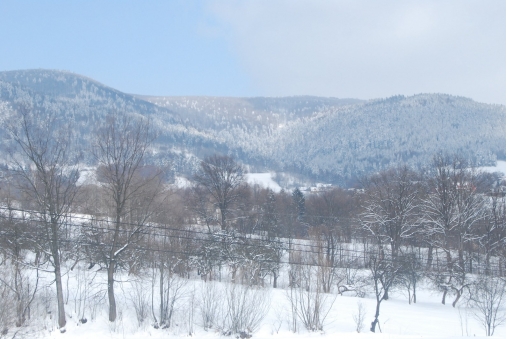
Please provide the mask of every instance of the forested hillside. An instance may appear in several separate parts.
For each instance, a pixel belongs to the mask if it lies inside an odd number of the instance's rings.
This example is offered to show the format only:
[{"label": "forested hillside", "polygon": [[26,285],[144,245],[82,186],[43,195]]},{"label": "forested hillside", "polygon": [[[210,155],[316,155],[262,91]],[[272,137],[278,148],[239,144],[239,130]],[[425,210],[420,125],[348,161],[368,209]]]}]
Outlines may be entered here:
[{"label": "forested hillside", "polygon": [[200,159],[215,152],[234,156],[254,171],[268,171],[287,172],[308,179],[345,185],[350,184],[357,178],[401,162],[417,167],[428,164],[435,152],[459,153],[481,165],[493,164],[498,159],[505,159],[506,106],[477,103],[469,99],[442,94],[422,94],[409,97],[398,96],[390,98],[366,101],[347,99],[310,97],[253,98],[185,97],[149,97],[126,94],[84,77],[67,72],[44,70],[0,72],[0,119],[6,119],[16,106],[29,104],[43,114],[59,114],[76,127],[77,139],[82,146],[86,157],[90,133],[106,114],[116,111],[132,115],[140,115],[151,118],[158,134],[151,158],[155,164],[171,164],[172,171],[189,177],[196,170]]},{"label": "forested hillside", "polygon": [[481,104],[468,99],[441,94],[423,94],[407,98],[402,96],[379,100],[374,100],[361,104],[333,109],[305,119],[298,120],[276,133],[272,157],[280,160],[283,166],[308,171],[317,176],[324,173],[337,174],[348,177],[380,170],[390,165],[405,163],[418,167],[428,164],[432,155],[440,150],[460,153],[473,159],[480,164],[489,164],[505,157],[505,107]]}]

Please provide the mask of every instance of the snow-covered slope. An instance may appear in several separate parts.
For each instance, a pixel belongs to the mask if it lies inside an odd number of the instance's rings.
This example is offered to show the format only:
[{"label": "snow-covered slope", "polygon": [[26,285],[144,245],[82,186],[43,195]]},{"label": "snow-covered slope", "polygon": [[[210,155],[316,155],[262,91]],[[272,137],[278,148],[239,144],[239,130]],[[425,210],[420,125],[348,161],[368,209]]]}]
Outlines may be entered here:
[{"label": "snow-covered slope", "polygon": [[[426,287],[418,291],[417,302],[410,305],[402,291],[394,292],[389,300],[383,301],[380,311],[380,325],[375,334],[369,331],[369,326],[375,312],[376,302],[370,290],[362,298],[351,295],[328,294],[325,299],[325,310],[329,310],[324,322],[323,330],[314,332],[307,331],[299,320],[297,321],[295,334],[291,328],[291,306],[286,282],[281,288],[274,289],[269,287],[256,290],[256,302],[268,301],[268,312],[253,335],[254,339],[344,338],[349,339],[384,338],[388,339],[485,337],[484,329],[475,319],[474,310],[461,303],[456,309],[450,305],[442,305],[438,294]],[[118,277],[120,289],[117,305],[119,312],[119,318],[114,324],[107,321],[107,302],[101,301],[100,296],[105,283],[105,273],[77,267],[66,276],[70,292],[66,307],[68,316],[65,335],[56,330],[56,321],[49,316],[37,320],[37,329],[29,334],[37,338],[107,339],[114,338],[129,339],[183,337],[203,339],[226,338],[216,329],[205,330],[202,325],[203,295],[209,293],[211,288],[216,294],[230,291],[231,285],[223,282],[204,282],[197,276],[177,282],[182,284],[176,304],[171,327],[166,329],[154,328],[151,312],[147,310],[146,319],[139,323],[134,306],[141,295],[148,302],[151,289],[149,274],[142,279],[126,275]],[[364,317],[362,330],[357,334],[354,317],[359,311],[359,304],[363,309]],[[495,329],[495,338],[505,338],[506,326],[502,325]],[[226,304],[225,299],[220,302],[223,308],[216,310],[218,316],[224,315]],[[84,306],[79,298],[86,294],[91,300]],[[87,322],[83,324],[78,320],[87,317]],[[96,294],[100,298],[96,300],[90,298]],[[20,334],[28,330],[22,327]],[[287,279],[287,273],[281,277]],[[8,333],[13,334],[15,329]],[[81,314],[83,307],[85,312]]]}]

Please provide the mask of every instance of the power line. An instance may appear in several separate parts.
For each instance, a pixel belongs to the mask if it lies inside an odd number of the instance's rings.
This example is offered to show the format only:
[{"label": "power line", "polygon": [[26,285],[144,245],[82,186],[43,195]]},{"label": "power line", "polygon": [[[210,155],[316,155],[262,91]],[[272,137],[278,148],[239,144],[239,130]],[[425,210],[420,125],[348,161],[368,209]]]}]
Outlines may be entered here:
[{"label": "power line", "polygon": [[[248,261],[260,263],[275,263],[281,265],[293,265],[308,266],[330,268],[348,268],[346,267],[325,265],[317,263],[313,260],[309,262],[302,261],[302,262],[262,259],[258,258],[254,260],[245,257],[235,256],[229,255],[220,255],[225,260],[235,259],[241,261]],[[128,249],[132,250],[172,254],[189,256],[189,258],[201,256],[200,252],[185,252],[167,249],[150,248],[138,246],[131,244]],[[60,242],[71,244],[76,244],[81,246],[100,247],[108,246],[102,243],[88,241],[65,239],[61,239]],[[349,256],[349,259],[356,260],[361,259],[370,258],[374,255],[378,255],[378,251],[366,251],[362,252],[356,251],[352,251],[355,253],[360,253],[363,255]],[[493,273],[498,273],[499,269],[477,263],[474,266],[474,270],[480,271],[481,270],[488,270]],[[448,268],[448,263],[444,261],[443,265],[439,265],[438,259],[431,264],[432,268],[437,271],[441,268]],[[365,260],[361,260],[365,266],[369,262]],[[343,261],[339,259],[338,262],[340,263]],[[351,260],[348,264],[352,264]],[[315,252],[310,252],[313,253],[320,254]],[[303,252],[310,253],[305,251],[301,251]],[[356,263],[357,266],[360,263]]]},{"label": "power line", "polygon": [[[123,226],[126,226],[149,229],[158,229],[166,231],[184,232],[188,233],[205,235],[208,236],[212,235],[235,239],[242,238],[231,234],[205,232],[187,229],[181,229],[163,226],[159,226],[153,225],[153,223],[144,225],[136,223],[122,221],[122,222],[117,223]],[[106,219],[99,219],[99,218],[70,215],[65,215],[64,220],[74,219],[97,223],[104,223],[108,224],[113,223],[117,222]],[[0,207],[0,210],[5,210],[17,212],[42,215],[46,213],[43,212],[12,208]],[[265,243],[270,243],[283,244],[280,240],[265,239],[261,239]],[[307,244],[298,244],[298,246],[303,247],[315,248],[320,249],[322,246]],[[68,226],[77,227],[84,226],[70,223],[67,221],[63,222]],[[12,217],[10,218],[22,221],[26,221],[25,219],[17,217]],[[101,228],[95,225],[94,228],[108,230],[110,228]],[[158,234],[161,236],[170,237],[174,237],[174,236],[163,234]],[[49,221],[40,219],[37,221],[48,223]],[[119,231],[125,233],[130,231],[120,229]]]},{"label": "power line", "polygon": [[[145,235],[150,235],[168,238],[173,238],[212,242],[216,241],[211,239],[195,238],[191,238],[178,235],[156,233],[140,230],[143,229],[156,229],[168,231],[184,232],[188,234],[196,234],[208,236],[221,237],[221,241],[226,238],[245,240],[256,240],[263,243],[262,245],[249,244],[250,246],[266,248],[266,244],[272,244],[283,245],[291,241],[290,237],[287,242],[279,240],[275,240],[263,238],[250,238],[238,236],[234,234],[220,233],[214,233],[199,231],[188,229],[173,228],[165,226],[157,226],[152,223],[147,225],[123,221],[118,224],[125,226],[133,226],[139,229],[134,233]],[[69,220],[76,219],[96,223],[104,223],[109,224],[117,222],[106,219],[100,219],[92,217],[77,216],[68,214],[63,218],[65,219],[64,226],[87,228],[100,230],[108,232],[114,231],[114,229],[109,228],[69,222]],[[297,239],[293,239],[292,245],[300,247],[322,250],[324,245],[301,244]],[[3,210],[42,215],[46,213],[37,211],[21,209],[0,207],[0,210]],[[338,250],[345,250],[359,253],[363,253],[364,251],[345,249],[339,246]],[[318,254],[321,252],[307,251],[300,249],[296,249],[297,251],[314,254]],[[28,221],[23,218],[10,216],[9,218],[21,221]],[[117,230],[122,233],[131,233],[131,230],[122,229]],[[49,220],[38,219],[37,222],[49,223]],[[27,220],[31,222],[36,220]]]},{"label": "power line", "polygon": [[[184,239],[193,241],[206,242],[214,244],[223,244],[223,238],[227,238],[237,240],[257,241],[259,244],[251,243],[237,242],[227,243],[230,245],[245,245],[251,247],[257,247],[266,249],[268,244],[284,245],[289,244],[288,242],[264,239],[262,238],[248,238],[238,237],[231,235],[216,233],[212,233],[196,232],[184,230],[179,230],[177,231],[191,233],[204,234],[208,236],[208,238],[190,237],[179,235],[164,234],[145,231],[133,231],[122,229],[117,230],[121,233],[136,234],[165,238],[169,238]],[[84,224],[78,225],[66,222],[63,226],[68,226],[88,229],[92,230],[105,231],[106,233],[115,232],[115,230],[110,228]],[[297,247],[313,247],[319,249],[323,249],[323,246],[297,243],[293,243],[291,250],[304,253],[318,254],[322,254],[322,252],[310,251],[304,250]],[[362,251],[347,249],[340,247],[336,250],[359,253],[363,253]],[[26,222],[35,220],[28,220],[17,217],[11,217],[11,219]],[[36,222],[43,223],[50,223],[50,221],[44,220],[36,220]],[[150,228],[150,226],[146,226],[146,228]],[[209,236],[213,236],[212,240]],[[88,236],[93,237],[93,234]],[[5,232],[2,234],[9,234]]]},{"label": "power line", "polygon": [[[222,239],[217,240],[209,239],[185,237],[176,235],[164,234],[149,232],[143,232],[139,231],[138,234],[153,236],[182,239],[220,244],[224,244]],[[196,256],[200,253],[190,252],[182,252],[164,249],[158,249],[135,246],[131,244],[129,248],[133,250],[137,250],[178,254],[182,254],[192,256]],[[235,239],[243,239],[234,235],[222,234],[213,234],[197,231],[177,229],[172,229],[158,226],[145,226],[156,229],[172,230],[197,234],[213,235]],[[361,253],[353,257],[358,258],[364,258],[369,257],[375,252],[362,250],[364,251],[340,247],[336,250],[340,252],[353,253]],[[68,226],[96,229],[109,232],[114,231],[114,229],[96,226],[91,226],[83,224],[79,225],[66,221],[63,225]],[[85,246],[92,246],[96,247],[108,245],[102,243],[86,242],[77,240],[65,239],[59,240],[68,243],[73,243]],[[97,219],[86,217],[80,217],[68,216],[66,220],[75,218],[79,220],[110,222],[109,220],[103,219]],[[319,255],[323,255],[323,252],[309,251],[298,248],[287,249],[294,252],[307,253]],[[258,261],[270,262],[282,264],[299,264],[308,265],[311,263],[284,262],[265,259],[259,259]],[[229,243],[229,245],[246,245],[250,247],[259,247],[266,249],[266,244],[262,244],[258,245],[250,243]],[[40,214],[44,214],[40,212],[25,210],[0,207],[0,209],[21,212]],[[281,244],[285,244],[280,241],[269,241],[264,239],[248,238],[243,238],[247,240],[256,240],[260,242],[264,242]],[[323,246],[303,244],[293,244],[296,246],[317,248],[323,250]],[[19,217],[10,216],[11,219],[22,221],[34,221]],[[228,254],[228,259],[238,259],[245,260],[245,257],[235,257]],[[120,223],[124,225],[135,225],[139,227],[144,227],[143,225],[131,223]],[[476,263],[474,268],[478,269],[482,267],[482,264]],[[312,266],[330,267],[329,265],[319,265],[314,263]],[[49,221],[40,219],[36,222],[49,223]],[[119,232],[131,232],[128,230],[124,230],[120,229]],[[440,267],[434,261],[432,266]],[[10,235],[7,232],[3,232],[4,235]]]}]

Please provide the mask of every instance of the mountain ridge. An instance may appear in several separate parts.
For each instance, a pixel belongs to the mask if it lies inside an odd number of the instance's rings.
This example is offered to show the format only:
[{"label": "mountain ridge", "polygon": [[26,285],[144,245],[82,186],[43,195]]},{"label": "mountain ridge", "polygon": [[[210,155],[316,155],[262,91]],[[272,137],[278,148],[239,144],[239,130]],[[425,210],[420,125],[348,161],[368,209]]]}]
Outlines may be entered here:
[{"label": "mountain ridge", "polygon": [[479,165],[491,164],[498,159],[505,159],[506,109],[504,105],[478,103],[468,98],[443,94],[422,94],[366,100],[315,97],[311,96],[237,98],[233,97],[167,96],[146,96],[124,93],[92,79],[71,72],[40,70],[0,71],[0,116],[16,102],[29,101],[33,106],[74,119],[77,123],[78,134],[84,145],[89,144],[92,127],[112,110],[148,117],[152,119],[160,137],[156,142],[153,162],[173,163],[175,173],[190,175],[204,156],[217,152],[232,155],[255,171],[286,171],[309,179],[344,184],[349,183],[357,177],[403,162],[415,167],[424,166],[437,151],[461,153],[476,160]]}]

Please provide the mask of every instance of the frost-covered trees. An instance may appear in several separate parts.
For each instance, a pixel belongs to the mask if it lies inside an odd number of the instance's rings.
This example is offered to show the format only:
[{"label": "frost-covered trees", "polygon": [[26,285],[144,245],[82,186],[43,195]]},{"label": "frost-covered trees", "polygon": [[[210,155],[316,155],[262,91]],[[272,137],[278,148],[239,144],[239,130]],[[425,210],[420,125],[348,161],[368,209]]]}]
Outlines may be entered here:
[{"label": "frost-covered trees", "polygon": [[[377,270],[381,264],[385,272],[385,267],[397,270],[399,266],[398,259],[403,241],[415,235],[417,230],[419,206],[419,194],[421,187],[418,176],[407,167],[401,167],[376,174],[367,179],[364,185],[365,189],[365,199],[363,203],[363,210],[360,214],[360,221],[363,229],[369,237],[373,239],[378,248],[378,256],[375,260]],[[385,284],[382,289],[384,293],[383,298],[387,300],[389,290],[392,284]],[[390,245],[390,254],[385,254],[385,245]]]},{"label": "frost-covered trees", "polygon": [[380,245],[389,244],[391,251],[391,257],[395,260],[398,256],[402,242],[415,234],[417,229],[420,202],[419,195],[421,188],[417,174],[405,166],[386,171],[372,176],[365,183],[365,193],[364,210],[360,216],[362,222],[362,226],[376,241]]},{"label": "frost-covered trees", "polygon": [[[477,233],[478,240],[485,254],[485,273],[488,275],[492,274],[492,271],[497,271],[500,276],[505,276],[506,254],[506,186],[498,177],[486,193],[485,204],[485,215],[478,228]],[[493,269],[491,259],[495,255],[498,259],[497,270]]]},{"label": "frost-covered trees", "polygon": [[435,283],[443,292],[442,301],[445,305],[447,293],[452,290],[456,297],[452,305],[455,306],[465,289],[470,284],[466,275],[466,248],[475,239],[474,228],[477,222],[483,218],[484,208],[484,200],[479,194],[475,194],[478,178],[477,174],[466,160],[457,156],[452,156],[437,154],[434,159],[429,181],[429,191],[423,205],[424,210],[423,219],[427,240],[431,243],[432,247],[440,249],[446,256],[446,266],[433,275]]}]

